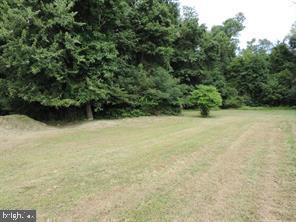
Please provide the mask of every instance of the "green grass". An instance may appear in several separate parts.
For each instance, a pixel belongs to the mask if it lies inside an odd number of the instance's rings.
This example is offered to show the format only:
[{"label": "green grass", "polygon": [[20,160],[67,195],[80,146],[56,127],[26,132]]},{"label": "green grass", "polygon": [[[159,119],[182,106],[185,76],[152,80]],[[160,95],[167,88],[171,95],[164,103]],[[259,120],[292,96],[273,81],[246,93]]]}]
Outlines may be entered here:
[{"label": "green grass", "polygon": [[[13,209],[17,208],[36,209],[40,219],[70,216],[75,221],[123,220],[128,221],[188,221],[221,220],[246,221],[251,218],[259,220],[269,204],[263,195],[259,202],[257,197],[261,195],[269,179],[265,177],[270,160],[275,165],[274,176],[278,177],[278,170],[285,166],[290,174],[280,174],[282,181],[295,181],[295,143],[296,111],[285,109],[262,109],[260,110],[224,110],[211,112],[213,118],[200,118],[198,111],[186,111],[180,116],[143,117],[118,120],[103,120],[59,127],[43,127],[38,131],[6,129],[5,133],[0,135],[0,209]],[[282,189],[271,191],[281,204],[282,211],[274,216],[278,219],[295,217],[294,208],[285,207],[290,203],[296,204],[284,192],[293,190],[293,184],[287,182]],[[268,158],[278,146],[279,161]],[[230,181],[237,177],[236,183]],[[268,140],[275,140],[270,144]],[[236,209],[235,215],[232,209]]]}]

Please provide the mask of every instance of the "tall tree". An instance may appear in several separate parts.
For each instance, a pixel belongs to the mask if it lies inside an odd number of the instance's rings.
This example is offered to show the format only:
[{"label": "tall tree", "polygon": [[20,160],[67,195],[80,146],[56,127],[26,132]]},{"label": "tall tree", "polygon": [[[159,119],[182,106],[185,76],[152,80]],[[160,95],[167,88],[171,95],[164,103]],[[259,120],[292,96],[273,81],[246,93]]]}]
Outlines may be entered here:
[{"label": "tall tree", "polygon": [[212,27],[211,31],[206,34],[203,41],[202,47],[205,53],[205,64],[204,73],[207,75],[203,83],[213,85],[219,90],[223,99],[223,107],[233,107],[238,106],[239,101],[238,94],[237,90],[227,81],[229,69],[228,68],[231,63],[236,56],[236,52],[238,51],[238,38],[239,34],[244,28],[243,23],[245,19],[244,14],[240,13],[233,18],[228,19],[224,21],[222,25]]},{"label": "tall tree", "polygon": [[117,44],[120,54],[120,71],[117,81],[124,92],[121,97],[114,98],[116,101],[112,104],[120,108],[128,106],[148,112],[158,112],[161,110],[180,110],[179,98],[181,94],[177,79],[173,78],[171,74],[172,69],[170,64],[174,50],[173,45],[177,31],[178,6],[174,1],[152,0],[135,1],[129,6],[134,9],[128,15],[128,20],[124,25],[125,31],[118,34],[116,38]]},{"label": "tall tree", "polygon": [[202,42],[207,28],[203,25],[199,25],[198,16],[195,10],[189,7],[183,7],[183,15],[180,19],[180,23],[177,34],[176,32],[177,37],[174,43],[174,55],[172,59],[172,66],[174,70],[174,75],[180,79],[181,83],[185,84],[189,86],[193,87],[201,83],[204,78],[203,68],[205,55],[202,46]]},{"label": "tall tree", "polygon": [[[108,40],[106,34],[100,32],[84,21],[77,21],[81,14],[73,10],[75,4],[79,4],[79,1],[74,2],[69,0],[59,0],[40,2],[26,0],[20,1],[5,1],[4,5],[7,9],[6,13],[1,14],[1,33],[8,33],[5,38],[6,42],[3,46],[3,52],[0,59],[1,73],[5,73],[4,79],[6,80],[7,88],[9,96],[19,98],[29,103],[36,102],[44,106],[57,107],[55,108],[74,106],[86,106],[90,118],[92,118],[91,105],[94,102],[100,102],[107,99],[113,71],[116,69],[116,60],[117,52],[114,44]],[[100,14],[95,18],[93,14],[93,20],[99,21]],[[12,33],[8,30],[14,30]]]},{"label": "tall tree", "polygon": [[254,49],[253,45],[249,45],[238,57],[234,59],[230,65],[229,70],[228,76],[228,81],[232,83],[239,92],[240,95],[246,97],[246,102],[250,104],[260,104],[262,101],[264,83],[265,85],[269,72],[269,58],[267,54],[261,51],[253,50]]}]

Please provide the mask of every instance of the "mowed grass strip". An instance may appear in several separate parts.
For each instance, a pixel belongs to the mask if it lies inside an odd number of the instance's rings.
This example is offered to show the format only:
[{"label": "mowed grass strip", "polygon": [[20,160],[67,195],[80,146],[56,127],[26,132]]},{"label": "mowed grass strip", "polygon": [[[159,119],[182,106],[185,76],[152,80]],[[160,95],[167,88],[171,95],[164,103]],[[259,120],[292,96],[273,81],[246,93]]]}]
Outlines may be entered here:
[{"label": "mowed grass strip", "polygon": [[[295,139],[296,112],[292,110],[226,110],[213,112],[213,117],[208,119],[200,118],[197,112],[188,111],[177,117],[164,116],[104,121],[96,121],[79,125],[24,132],[20,135],[12,130],[9,134],[1,135],[0,150],[0,208],[36,208],[40,218],[71,218],[75,221],[110,221],[114,220],[137,221],[170,221],[225,220],[242,221],[264,219],[291,220],[296,217],[295,207],[286,207],[290,204],[295,205],[295,200],[291,200],[287,192],[295,193]],[[267,189],[271,183],[272,189]]]}]

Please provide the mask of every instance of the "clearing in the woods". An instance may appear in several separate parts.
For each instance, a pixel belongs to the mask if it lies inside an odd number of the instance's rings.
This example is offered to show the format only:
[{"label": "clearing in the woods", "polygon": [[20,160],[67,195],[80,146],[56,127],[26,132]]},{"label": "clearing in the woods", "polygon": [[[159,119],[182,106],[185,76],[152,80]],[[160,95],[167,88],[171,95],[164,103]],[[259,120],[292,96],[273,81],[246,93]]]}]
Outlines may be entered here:
[{"label": "clearing in the woods", "polygon": [[224,110],[212,112],[213,118],[199,118],[198,112],[186,111],[180,116],[143,117],[130,119],[97,121],[62,127],[50,127],[20,116],[0,117],[0,209],[36,209],[39,221],[124,221],[260,221],[296,221],[296,110]]}]

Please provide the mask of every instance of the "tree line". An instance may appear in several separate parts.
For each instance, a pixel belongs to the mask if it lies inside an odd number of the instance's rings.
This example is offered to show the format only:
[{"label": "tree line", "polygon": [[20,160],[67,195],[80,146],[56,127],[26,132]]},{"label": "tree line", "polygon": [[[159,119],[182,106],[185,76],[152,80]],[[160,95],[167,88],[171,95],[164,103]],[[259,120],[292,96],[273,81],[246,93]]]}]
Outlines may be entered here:
[{"label": "tree line", "polygon": [[292,106],[296,105],[296,23],[292,28],[291,33],[282,41],[274,45],[267,40],[250,41],[244,50],[239,50],[239,34],[244,28],[244,15],[240,13],[218,25],[209,29],[199,22],[198,15],[192,8],[184,7],[181,11],[178,1],[170,0],[2,0],[0,4],[0,114],[22,113],[30,115],[38,119],[58,119],[82,117],[86,112],[88,116],[131,116],[166,113],[172,114],[180,112],[181,108],[188,108],[192,107],[189,96],[198,85],[211,85],[217,88],[223,99],[222,108],[238,107],[244,104],[249,105]]}]

